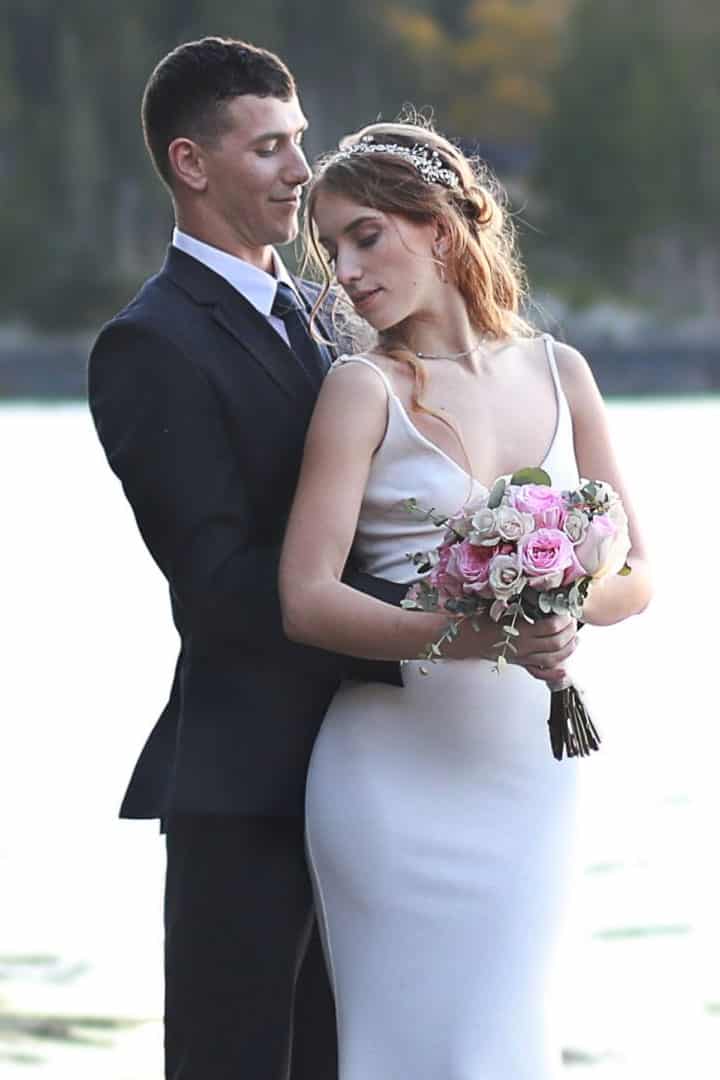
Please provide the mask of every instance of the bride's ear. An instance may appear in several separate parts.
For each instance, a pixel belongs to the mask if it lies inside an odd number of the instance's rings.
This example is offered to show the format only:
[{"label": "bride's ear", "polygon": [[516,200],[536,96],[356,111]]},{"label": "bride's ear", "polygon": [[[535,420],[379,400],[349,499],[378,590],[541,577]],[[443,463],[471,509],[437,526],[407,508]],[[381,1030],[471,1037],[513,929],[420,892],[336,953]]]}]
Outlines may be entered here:
[{"label": "bride's ear", "polygon": [[450,231],[447,223],[443,218],[439,217],[435,219],[434,228],[433,251],[435,257],[443,259],[447,257],[450,251],[450,246],[451,242]]}]

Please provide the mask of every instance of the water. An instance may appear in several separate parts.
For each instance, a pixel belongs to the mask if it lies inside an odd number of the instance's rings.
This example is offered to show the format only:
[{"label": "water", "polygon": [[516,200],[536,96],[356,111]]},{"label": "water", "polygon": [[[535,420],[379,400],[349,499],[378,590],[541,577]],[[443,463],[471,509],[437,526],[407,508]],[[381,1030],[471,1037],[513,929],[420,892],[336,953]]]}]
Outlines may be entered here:
[{"label": "water", "polygon": [[[0,1072],[3,1078],[157,1080],[161,1075],[161,903],[163,850],[156,823],[117,821],[117,805],[140,747],[164,701],[177,645],[169,620],[164,582],[143,548],[119,487],[109,474],[86,412],[81,406],[0,408],[0,454],[5,512],[2,539],[0,746]],[[716,925],[720,899],[716,867],[718,805],[713,776],[720,746],[715,688],[716,644],[712,568],[687,554],[694,526],[710,538],[720,534],[719,508],[699,508],[703,485],[697,464],[715,461],[720,399],[614,404],[610,411],[614,439],[651,545],[658,595],[646,615],[615,628],[585,631],[576,666],[606,740],[602,753],[583,764],[579,880],[567,939],[568,965],[559,993],[568,1074],[606,1080],[702,1080],[719,1075],[720,1062],[720,936]],[[680,570],[690,592],[680,596],[672,576]]]}]

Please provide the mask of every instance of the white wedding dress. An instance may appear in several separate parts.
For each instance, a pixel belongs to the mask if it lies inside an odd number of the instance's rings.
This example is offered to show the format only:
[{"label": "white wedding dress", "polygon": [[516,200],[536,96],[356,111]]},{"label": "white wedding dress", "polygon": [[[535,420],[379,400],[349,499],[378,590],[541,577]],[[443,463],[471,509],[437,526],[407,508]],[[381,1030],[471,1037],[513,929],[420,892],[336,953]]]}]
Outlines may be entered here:
[{"label": "white wedding dress", "polygon": [[[417,661],[402,665],[404,688],[380,684],[343,683],[332,702],[314,748],[307,786],[307,847],[322,934],[337,1006],[341,1080],[548,1080],[557,1076],[560,1060],[546,1016],[546,994],[568,882],[575,811],[576,763],[552,758],[547,727],[549,696],[546,686],[515,665],[498,675],[487,661],[441,661],[424,677]],[[439,530],[411,517],[401,504],[409,496],[449,514],[467,503],[478,485],[457,464],[416,429],[382,371],[363,357],[338,360],[371,365],[389,391],[386,437],[375,455],[361,511],[355,548],[362,569],[377,576],[408,584],[417,574],[407,554],[436,546]],[[543,464],[556,486],[571,487],[578,481],[570,414],[557,374],[550,338],[544,340],[556,391],[557,425]]]}]

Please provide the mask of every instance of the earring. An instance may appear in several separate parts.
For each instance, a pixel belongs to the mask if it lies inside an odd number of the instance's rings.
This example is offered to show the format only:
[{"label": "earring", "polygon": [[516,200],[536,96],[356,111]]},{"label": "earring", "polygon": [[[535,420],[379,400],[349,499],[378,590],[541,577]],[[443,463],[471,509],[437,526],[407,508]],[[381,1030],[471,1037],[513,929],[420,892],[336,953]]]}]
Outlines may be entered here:
[{"label": "earring", "polygon": [[434,252],[435,259],[438,269],[439,277],[442,283],[447,283],[447,274],[446,265],[444,261],[437,255],[437,252]]}]

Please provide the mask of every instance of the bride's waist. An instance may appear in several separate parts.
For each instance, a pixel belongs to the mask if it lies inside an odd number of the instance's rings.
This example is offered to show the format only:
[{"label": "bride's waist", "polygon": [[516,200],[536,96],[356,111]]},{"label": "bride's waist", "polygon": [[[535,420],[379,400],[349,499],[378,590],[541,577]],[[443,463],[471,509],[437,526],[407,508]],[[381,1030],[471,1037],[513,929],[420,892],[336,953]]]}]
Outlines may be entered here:
[{"label": "bride's waist", "polygon": [[499,672],[494,660],[441,658],[435,661],[419,660],[403,660],[400,665],[403,687],[391,686],[387,684],[347,681],[342,683],[339,692],[365,692],[374,697],[381,694],[396,701],[398,705],[407,704],[408,697],[445,700],[459,703],[476,701],[479,696],[501,697],[520,694],[540,697],[548,693],[545,684],[535,679],[520,665],[509,665]]}]

